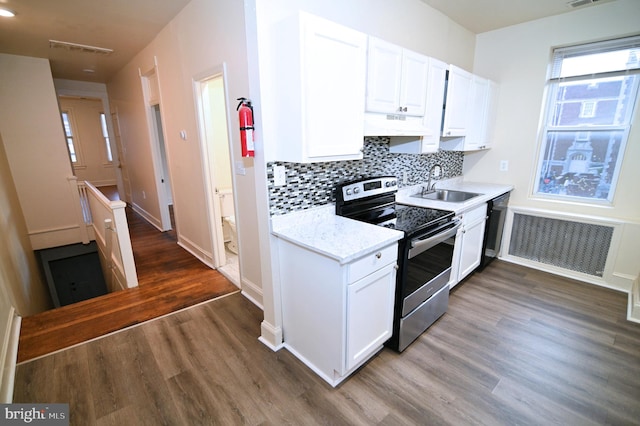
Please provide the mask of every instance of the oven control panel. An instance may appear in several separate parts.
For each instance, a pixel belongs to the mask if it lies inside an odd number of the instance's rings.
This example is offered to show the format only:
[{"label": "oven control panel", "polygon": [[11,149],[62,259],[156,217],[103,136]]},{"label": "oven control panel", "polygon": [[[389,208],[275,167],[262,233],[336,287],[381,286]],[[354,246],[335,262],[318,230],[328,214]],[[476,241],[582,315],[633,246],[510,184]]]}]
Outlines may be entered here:
[{"label": "oven control panel", "polygon": [[339,187],[337,196],[338,200],[346,201],[350,201],[372,196],[390,193],[397,191],[397,178],[393,176],[389,176],[387,177],[383,177],[373,178],[355,182],[352,182]]}]

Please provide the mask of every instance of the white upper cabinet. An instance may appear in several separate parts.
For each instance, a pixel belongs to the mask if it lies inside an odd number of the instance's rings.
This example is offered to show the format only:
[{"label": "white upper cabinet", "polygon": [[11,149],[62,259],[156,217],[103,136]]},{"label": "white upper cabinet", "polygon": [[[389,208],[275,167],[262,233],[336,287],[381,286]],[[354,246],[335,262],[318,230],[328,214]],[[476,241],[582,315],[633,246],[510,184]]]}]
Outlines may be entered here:
[{"label": "white upper cabinet", "polygon": [[390,152],[395,153],[421,154],[437,152],[440,144],[440,130],[442,123],[443,107],[446,75],[448,64],[429,57],[429,64],[427,84],[427,92],[424,116],[422,119],[422,125],[424,129],[429,129],[429,133],[425,133],[418,137],[397,137],[391,138],[390,148]]},{"label": "white upper cabinet", "polygon": [[[449,84],[447,91],[445,110],[445,117],[442,134],[445,138],[441,142],[440,147],[445,150],[468,151],[486,149],[490,147],[492,142],[498,93],[498,85],[494,82],[476,75],[466,73],[458,69],[455,73],[449,73]],[[460,91],[456,91],[462,87],[467,87],[466,96]],[[452,77],[454,86],[454,93],[451,94]]]},{"label": "white upper cabinet", "polygon": [[469,99],[469,105],[471,109],[469,114],[468,129],[464,144],[465,150],[474,150],[481,149],[485,141],[486,117],[486,107],[489,91],[489,80],[475,75],[473,75]]},{"label": "white upper cabinet", "polygon": [[498,85],[494,82],[474,75],[472,87],[472,99],[470,103],[473,107],[470,116],[470,125],[465,144],[465,150],[471,150],[486,149],[490,147],[492,142],[498,93]]},{"label": "white upper cabinet", "polygon": [[429,62],[429,71],[427,97],[424,121],[426,127],[433,130],[432,134],[428,136],[424,136],[422,140],[422,153],[436,152],[439,147],[440,134],[439,130],[442,125],[443,107],[445,92],[445,85],[447,68],[447,64],[430,57]]},{"label": "white upper cabinet", "polygon": [[375,38],[369,36],[367,67],[366,111],[384,113],[397,113],[399,109],[401,87],[402,65],[402,48]]},{"label": "white upper cabinet", "polygon": [[469,116],[470,110],[469,101],[473,78],[472,74],[464,70],[453,65],[449,65],[446,93],[444,116],[442,131],[442,137],[457,137],[466,136],[469,122]]},{"label": "white upper cabinet", "polygon": [[361,159],[363,146],[366,73],[366,57],[367,35],[320,18],[301,12],[293,22],[287,21],[279,26],[274,41],[274,57],[271,61],[274,84],[273,111],[271,115],[279,143],[275,160],[305,163],[312,162]]},{"label": "white upper cabinet", "polygon": [[402,75],[399,105],[402,109],[403,114],[422,117],[425,113],[429,65],[429,58],[425,56],[405,49],[403,52]]},{"label": "white upper cabinet", "polygon": [[497,103],[499,92],[499,85],[493,81],[489,80],[488,85],[487,99],[485,103],[483,126],[481,132],[481,138],[480,148],[485,149],[490,148],[493,142],[497,109]]},{"label": "white upper cabinet", "polygon": [[429,58],[427,57],[373,37],[369,37],[367,79],[366,110],[370,112],[397,114],[423,117],[425,112]]}]

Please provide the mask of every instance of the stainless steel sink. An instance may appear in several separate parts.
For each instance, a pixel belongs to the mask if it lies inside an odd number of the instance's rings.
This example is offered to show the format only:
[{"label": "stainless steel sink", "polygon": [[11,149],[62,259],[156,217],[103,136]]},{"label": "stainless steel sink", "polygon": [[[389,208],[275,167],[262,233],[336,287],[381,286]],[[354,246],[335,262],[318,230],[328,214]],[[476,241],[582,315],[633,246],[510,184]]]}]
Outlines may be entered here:
[{"label": "stainless steel sink", "polygon": [[413,197],[440,201],[451,202],[462,202],[478,196],[482,194],[468,192],[451,190],[441,189],[437,189],[430,192],[419,193],[411,196]]}]

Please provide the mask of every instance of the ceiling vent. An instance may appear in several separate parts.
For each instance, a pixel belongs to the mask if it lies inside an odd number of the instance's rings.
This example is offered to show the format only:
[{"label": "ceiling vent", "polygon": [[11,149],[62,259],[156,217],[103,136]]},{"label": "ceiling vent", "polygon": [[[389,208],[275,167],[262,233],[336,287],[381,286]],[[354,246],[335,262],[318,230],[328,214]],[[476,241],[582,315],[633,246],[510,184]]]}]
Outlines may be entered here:
[{"label": "ceiling vent", "polygon": [[600,0],[574,0],[567,3],[567,7],[575,8],[596,3]]},{"label": "ceiling vent", "polygon": [[71,51],[77,52],[98,54],[101,55],[109,55],[114,51],[111,49],[98,47],[80,44],[76,43],[66,42],[54,40],[49,40],[49,48],[60,48]]}]

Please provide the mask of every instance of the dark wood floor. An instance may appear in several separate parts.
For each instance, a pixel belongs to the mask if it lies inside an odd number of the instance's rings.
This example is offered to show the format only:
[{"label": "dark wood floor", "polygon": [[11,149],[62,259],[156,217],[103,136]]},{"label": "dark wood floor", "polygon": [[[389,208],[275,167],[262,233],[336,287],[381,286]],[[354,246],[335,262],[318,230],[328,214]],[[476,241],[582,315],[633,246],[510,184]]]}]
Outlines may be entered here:
[{"label": "dark wood floor", "polygon": [[34,316],[23,318],[18,349],[18,363],[101,336],[111,332],[197,304],[239,290],[236,286],[218,272],[208,267],[177,245],[176,230],[160,232],[127,207],[127,216],[139,283],[139,288],[128,289],[45,312]]},{"label": "dark wood floor", "polygon": [[18,366],[14,402],[51,402],[70,403],[71,425],[203,425],[207,424],[446,425],[637,425],[640,421],[640,325],[625,320],[627,298],[624,294],[498,261],[453,289],[448,312],[402,354],[385,349],[336,389],[330,387],[287,351],[272,352],[258,341],[262,312],[237,293]]}]

